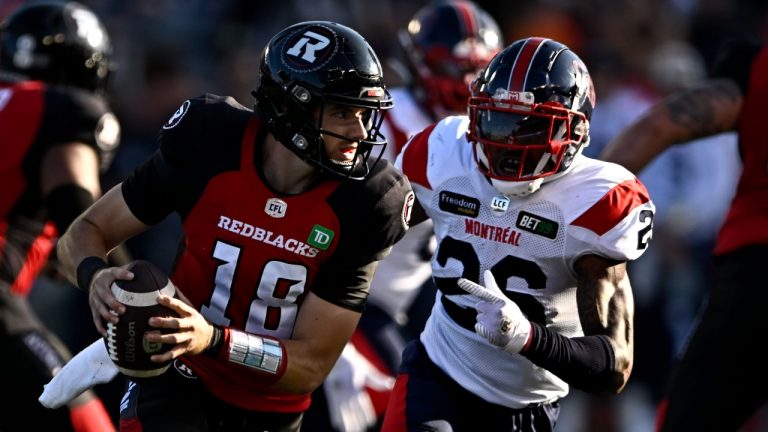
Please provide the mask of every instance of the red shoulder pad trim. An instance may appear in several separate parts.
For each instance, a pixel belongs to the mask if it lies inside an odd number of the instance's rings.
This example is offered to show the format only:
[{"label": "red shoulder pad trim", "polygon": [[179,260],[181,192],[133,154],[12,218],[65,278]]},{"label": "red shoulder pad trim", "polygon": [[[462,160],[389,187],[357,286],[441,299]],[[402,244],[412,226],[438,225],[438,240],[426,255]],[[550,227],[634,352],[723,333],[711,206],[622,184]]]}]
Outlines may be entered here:
[{"label": "red shoulder pad trim", "polygon": [[414,136],[409,143],[404,151],[402,167],[403,172],[408,178],[411,183],[415,183],[427,188],[432,189],[427,177],[428,142],[431,134],[436,125],[433,124]]},{"label": "red shoulder pad trim", "polygon": [[615,226],[629,214],[633,209],[650,201],[650,196],[644,185],[636,178],[635,179],[624,181],[613,188],[604,196],[590,208],[575,220],[571,224],[575,226],[580,226],[590,230],[601,236]]}]

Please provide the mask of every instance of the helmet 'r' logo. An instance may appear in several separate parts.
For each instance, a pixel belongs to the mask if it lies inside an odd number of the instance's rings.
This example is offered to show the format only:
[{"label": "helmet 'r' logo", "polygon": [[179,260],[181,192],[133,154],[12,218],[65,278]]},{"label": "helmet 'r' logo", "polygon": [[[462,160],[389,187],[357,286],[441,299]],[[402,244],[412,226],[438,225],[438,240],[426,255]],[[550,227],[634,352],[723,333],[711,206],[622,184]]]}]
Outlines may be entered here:
[{"label": "helmet 'r' logo", "polygon": [[178,125],[188,110],[191,101],[187,100],[179,107],[169,119],[161,128],[166,130],[173,128]]},{"label": "helmet 'r' logo", "polygon": [[283,48],[282,58],[283,62],[288,68],[297,72],[309,72],[317,70],[324,66],[334,55],[338,48],[337,38],[335,33],[329,28],[322,26],[311,26],[299,30],[288,38]]},{"label": "helmet 'r' logo", "polygon": [[[329,38],[311,31],[306,31],[303,37],[292,46],[286,53],[292,56],[298,56],[310,63],[314,63],[317,59],[316,52],[328,46],[330,42]],[[310,42],[310,38],[314,40],[314,42]]]}]

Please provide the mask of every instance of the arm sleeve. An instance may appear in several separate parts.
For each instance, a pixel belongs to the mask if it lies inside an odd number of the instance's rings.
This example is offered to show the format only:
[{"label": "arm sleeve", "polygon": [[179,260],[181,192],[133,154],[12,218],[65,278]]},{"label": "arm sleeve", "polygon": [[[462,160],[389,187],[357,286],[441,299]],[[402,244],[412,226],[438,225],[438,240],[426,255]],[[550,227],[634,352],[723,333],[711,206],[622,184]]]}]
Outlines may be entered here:
[{"label": "arm sleeve", "polygon": [[595,393],[605,391],[612,387],[612,381],[615,370],[615,356],[609,338],[603,335],[588,336],[573,338],[567,338],[537,323],[532,323],[532,329],[531,340],[527,348],[521,354],[535,364],[553,373],[573,387],[589,392]]}]

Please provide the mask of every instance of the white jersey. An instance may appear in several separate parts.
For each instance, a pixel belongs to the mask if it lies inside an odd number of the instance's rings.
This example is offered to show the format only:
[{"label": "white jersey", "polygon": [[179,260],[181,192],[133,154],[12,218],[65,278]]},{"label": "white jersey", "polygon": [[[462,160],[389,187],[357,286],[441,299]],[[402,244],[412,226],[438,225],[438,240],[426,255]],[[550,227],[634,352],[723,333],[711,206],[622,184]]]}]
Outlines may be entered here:
[{"label": "white jersey", "polygon": [[[417,294],[419,289],[431,276],[430,262],[424,258],[424,250],[432,238],[432,222],[426,222],[410,228],[399,242],[395,244],[389,255],[379,263],[371,285],[368,301],[384,310],[392,317],[397,319],[401,318]],[[390,90],[394,103],[394,109],[387,111],[381,130],[388,142],[383,158],[393,162],[409,138],[432,123],[429,114],[422,109],[409,91],[404,88]]]},{"label": "white jersey", "polygon": [[479,282],[482,272],[491,268],[500,288],[518,304],[527,317],[567,337],[583,336],[577,308],[575,262],[584,255],[593,254],[620,261],[634,260],[642,254],[650,238],[654,208],[645,188],[633,174],[618,165],[579,156],[568,174],[543,185],[539,191],[525,197],[507,198],[496,191],[477,167],[466,134],[469,121],[466,116],[449,117],[414,137],[397,159],[396,166],[409,177],[419,202],[433,222],[438,245],[432,261],[433,275],[439,289],[431,315],[420,338],[431,360],[462,386],[487,401],[512,408],[522,408],[531,403],[549,402],[568,395],[568,384],[519,354],[511,355],[498,349],[474,331],[476,299],[456,287],[456,279],[463,277]]}]

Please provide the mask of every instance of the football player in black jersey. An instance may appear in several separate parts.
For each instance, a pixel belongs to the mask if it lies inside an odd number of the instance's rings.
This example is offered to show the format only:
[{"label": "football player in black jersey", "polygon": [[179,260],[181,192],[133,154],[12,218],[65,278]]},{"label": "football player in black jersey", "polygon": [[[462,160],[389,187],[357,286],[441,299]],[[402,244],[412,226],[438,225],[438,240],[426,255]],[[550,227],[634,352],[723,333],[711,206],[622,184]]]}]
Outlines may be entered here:
[{"label": "football player in black jersey", "polygon": [[110,191],[74,222],[59,244],[58,254],[72,279],[88,292],[95,326],[105,335],[107,322],[116,323],[124,309],[108,289],[114,279],[129,279],[132,275],[121,267],[108,267],[103,260],[110,249],[175,212],[181,217],[184,237],[171,277],[181,298],[157,297],[160,303],[179,312],[179,318],[151,318],[150,325],[171,330],[170,334],[150,333],[149,342],[173,344],[173,349],[153,356],[156,361],[176,359],[165,375],[140,382],[130,382],[121,409],[121,430],[168,431],[299,430],[312,391],[323,381],[350,337],[362,312],[376,265],[407,230],[413,196],[408,180],[379,156],[387,143],[379,132],[382,113],[393,104],[383,81],[380,62],[366,40],[352,29],[329,21],[298,22],[275,35],[263,52],[254,112],[230,98],[207,94],[184,102],[161,129],[159,150],[120,185]]},{"label": "football player in black jersey", "polygon": [[0,25],[0,173],[0,342],[3,352],[0,361],[0,368],[4,373],[3,387],[11,391],[4,404],[4,413],[0,418],[0,430],[113,431],[114,426],[103,405],[90,391],[71,401],[67,408],[48,410],[38,403],[37,398],[45,384],[70,356],[66,348],[40,321],[31,308],[26,296],[35,278],[46,264],[56,238],[100,194],[99,169],[107,166],[118,143],[120,128],[102,95],[111,67],[111,45],[105,29],[92,11],[77,3],[35,3],[21,5]]},{"label": "football player in black jersey", "polygon": [[761,318],[768,300],[763,266],[768,262],[768,143],[762,126],[768,94],[768,44],[753,40],[733,40],[723,45],[711,79],[691,88],[673,93],[649,109],[646,114],[628,126],[602,151],[601,158],[621,164],[638,173],[657,156],[671,146],[730,131],[738,132],[738,147],[743,166],[738,186],[726,219],[720,229],[714,251],[714,275],[708,300],[700,312],[698,322],[681,354],[658,411],[657,431],[705,430],[738,431],[768,398],[765,390],[768,380],[762,356],[754,352],[754,345],[768,332],[768,322]]}]

